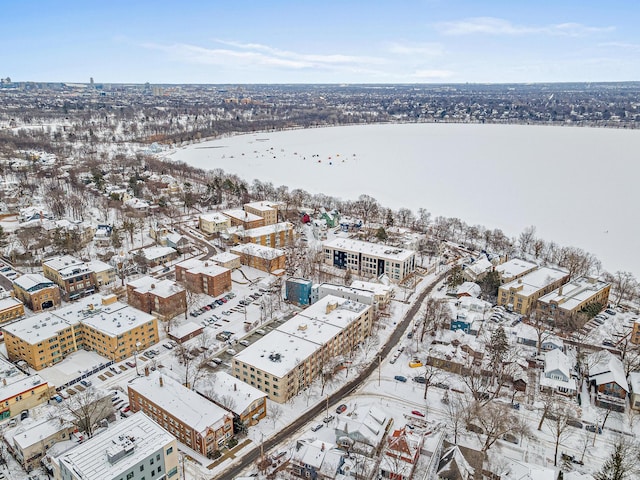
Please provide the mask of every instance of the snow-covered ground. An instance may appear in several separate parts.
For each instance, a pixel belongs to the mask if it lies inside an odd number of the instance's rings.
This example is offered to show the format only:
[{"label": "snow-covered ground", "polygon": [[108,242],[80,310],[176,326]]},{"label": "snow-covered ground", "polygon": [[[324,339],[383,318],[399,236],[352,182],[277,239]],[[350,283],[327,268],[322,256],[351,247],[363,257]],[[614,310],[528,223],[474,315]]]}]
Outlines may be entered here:
[{"label": "snow-covered ground", "polygon": [[251,181],[255,178],[294,188],[354,199],[361,193],[369,194],[388,207],[417,209],[422,206],[434,214],[460,218],[469,224],[482,224],[489,228],[501,228],[508,236],[516,236],[527,226],[536,225],[539,237],[561,244],[580,247],[596,255],[608,271],[625,270],[640,275],[640,256],[630,254],[635,250],[634,240],[640,235],[640,223],[629,222],[624,205],[638,204],[640,193],[635,184],[640,165],[629,160],[629,153],[640,150],[640,132],[615,129],[503,125],[437,124],[355,126],[250,134],[196,144],[170,152],[168,157],[207,169],[221,168]]}]

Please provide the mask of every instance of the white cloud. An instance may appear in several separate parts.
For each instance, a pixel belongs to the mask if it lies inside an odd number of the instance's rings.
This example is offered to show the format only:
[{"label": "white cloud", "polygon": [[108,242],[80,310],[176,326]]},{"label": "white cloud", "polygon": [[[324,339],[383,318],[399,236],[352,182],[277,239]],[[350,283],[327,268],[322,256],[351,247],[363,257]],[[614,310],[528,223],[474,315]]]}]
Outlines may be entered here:
[{"label": "white cloud", "polygon": [[493,17],[475,17],[456,21],[446,22],[442,22],[435,25],[437,30],[446,35],[464,35],[477,34],[500,35],[519,35],[538,34],[575,37],[611,31],[616,27],[595,27],[587,26],[577,23],[565,23],[540,26],[518,25],[507,20]]},{"label": "white cloud", "polygon": [[267,45],[252,43],[242,43],[217,39],[216,43],[228,48],[209,48],[201,46],[181,43],[167,45],[151,43],[142,44],[143,47],[165,52],[174,60],[190,63],[235,67],[264,66],[268,67],[297,70],[304,69],[316,69],[355,72],[367,71],[368,66],[382,65],[387,62],[383,58],[365,56],[354,56],[338,54],[313,54],[301,53],[274,48]]},{"label": "white cloud", "polygon": [[393,54],[402,55],[411,55],[434,56],[440,56],[444,54],[444,49],[442,45],[438,43],[422,43],[400,42],[390,42],[386,48],[386,51]]}]

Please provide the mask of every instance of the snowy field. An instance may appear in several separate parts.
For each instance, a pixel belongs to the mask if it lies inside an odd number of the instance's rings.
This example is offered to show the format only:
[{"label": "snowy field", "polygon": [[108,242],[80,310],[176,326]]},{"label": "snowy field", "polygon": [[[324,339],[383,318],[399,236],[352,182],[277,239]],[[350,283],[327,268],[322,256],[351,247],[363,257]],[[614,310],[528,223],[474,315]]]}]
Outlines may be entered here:
[{"label": "snowy field", "polygon": [[293,189],[302,188],[312,193],[323,193],[345,199],[355,199],[361,194],[369,194],[389,208],[426,208],[434,214],[460,218],[469,224],[481,224],[489,228],[501,228],[508,236],[517,236],[526,226],[535,225],[539,237],[562,244],[580,247],[597,255],[607,271],[628,270],[640,276],[640,256],[630,255],[640,231],[640,223],[627,221],[628,206],[640,203],[640,190],[636,186],[640,165],[633,160],[632,153],[640,150],[640,131],[613,129],[502,125],[437,124],[355,126],[250,134],[196,144],[170,152],[169,158],[207,169],[221,168],[251,181],[256,178]]}]

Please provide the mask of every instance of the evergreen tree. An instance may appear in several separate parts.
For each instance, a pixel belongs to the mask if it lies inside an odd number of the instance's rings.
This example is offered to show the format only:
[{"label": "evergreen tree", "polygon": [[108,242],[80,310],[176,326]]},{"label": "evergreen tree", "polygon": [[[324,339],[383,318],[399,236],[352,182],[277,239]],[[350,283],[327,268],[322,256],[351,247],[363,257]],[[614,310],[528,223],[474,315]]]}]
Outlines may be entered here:
[{"label": "evergreen tree", "polygon": [[637,466],[636,461],[638,458],[638,453],[637,446],[620,437],[616,441],[613,446],[613,450],[610,456],[605,462],[599,472],[594,475],[596,480],[625,480],[635,478],[640,471]]}]

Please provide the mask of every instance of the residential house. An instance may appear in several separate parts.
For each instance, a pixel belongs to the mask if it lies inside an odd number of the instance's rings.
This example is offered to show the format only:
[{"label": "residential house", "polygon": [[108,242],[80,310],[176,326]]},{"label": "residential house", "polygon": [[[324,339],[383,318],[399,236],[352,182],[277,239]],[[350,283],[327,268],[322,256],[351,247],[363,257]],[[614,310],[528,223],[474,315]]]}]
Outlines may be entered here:
[{"label": "residential house", "polygon": [[554,349],[545,353],[544,366],[544,370],[541,374],[540,379],[540,387],[541,391],[549,393],[556,393],[564,395],[573,396],[577,395],[577,389],[576,380],[572,377],[573,368],[572,363],[567,355],[566,355],[559,349]]},{"label": "residential house", "polygon": [[18,220],[23,223],[35,220],[53,219],[53,215],[46,207],[40,206],[29,206],[31,207],[21,208],[19,211]]},{"label": "residential house", "polygon": [[477,282],[481,280],[490,272],[494,269],[493,264],[487,259],[486,255],[482,255],[471,263],[465,265],[462,273],[466,280],[472,282]]},{"label": "residential house", "polygon": [[466,281],[468,282],[464,282],[456,288],[455,295],[458,298],[467,297],[478,298],[481,293],[481,289],[479,285],[473,282]]},{"label": "residential house", "polygon": [[186,309],[186,292],[184,288],[175,282],[166,279],[161,280],[147,275],[127,283],[127,300],[128,304],[140,310],[153,315],[160,320],[164,321],[169,320],[178,315],[185,313]]},{"label": "residential house", "polygon": [[93,294],[97,289],[95,274],[86,263],[69,255],[65,255],[51,258],[43,262],[43,275],[54,282],[60,287],[63,299],[69,301],[78,299],[84,296]]},{"label": "residential house", "polygon": [[[351,416],[340,416],[337,420],[334,429],[337,444],[344,448],[348,448],[352,451],[363,454],[369,457],[376,457],[384,445],[384,441],[387,434],[393,423],[393,419],[387,414],[379,408],[373,406],[365,410],[361,408],[354,407],[355,414]],[[350,439],[346,443],[345,439]]]},{"label": "residential house", "polygon": [[4,434],[5,440],[11,452],[23,468],[29,472],[39,467],[41,461],[45,456],[49,448],[58,442],[69,440],[71,435],[75,428],[73,424],[61,417],[57,418],[52,418],[25,425],[21,425],[17,427],[10,429]]},{"label": "residential house", "polygon": [[394,480],[411,480],[418,462],[423,441],[423,435],[409,429],[405,426],[400,429],[395,430],[390,437],[381,457],[380,468],[382,477]]},{"label": "residential house", "polygon": [[292,455],[290,462],[290,472],[301,478],[320,480],[337,480],[339,473],[339,469],[343,462],[344,452],[336,448],[333,444],[319,440],[298,441],[298,446],[296,450]]},{"label": "residential house", "polygon": [[596,393],[595,405],[600,407],[622,412],[625,410],[625,400],[629,390],[624,367],[622,361],[607,350],[602,350],[588,356],[587,360],[588,370],[588,376],[590,387],[595,389]]},{"label": "residential house", "polygon": [[456,445],[445,441],[443,451],[437,471],[437,480],[481,480],[484,478],[483,473],[484,453],[460,444]]},{"label": "residential house", "polygon": [[233,417],[230,413],[168,376],[155,372],[136,378],[128,384],[128,392],[131,409],[135,412],[142,411],[178,439],[178,441],[202,455],[211,456],[225,445],[233,436]]},{"label": "residential house", "polygon": [[111,235],[113,230],[113,226],[106,224],[98,224],[95,231],[93,240],[97,246],[105,247],[111,245]]}]

